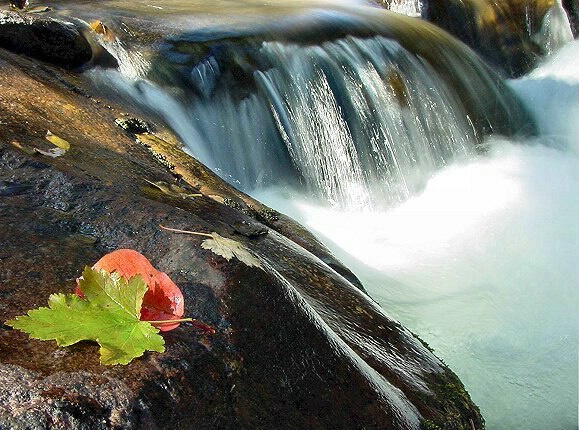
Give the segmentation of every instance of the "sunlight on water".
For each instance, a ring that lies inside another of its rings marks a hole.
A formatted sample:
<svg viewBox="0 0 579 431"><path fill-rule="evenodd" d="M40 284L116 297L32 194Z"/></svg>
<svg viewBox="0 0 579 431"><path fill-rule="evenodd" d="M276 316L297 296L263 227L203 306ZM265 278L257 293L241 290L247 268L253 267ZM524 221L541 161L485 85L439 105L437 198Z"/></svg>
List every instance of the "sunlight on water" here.
<svg viewBox="0 0 579 431"><path fill-rule="evenodd" d="M570 24L566 12L561 3L561 0L557 0L544 16L541 30L531 38L540 46L543 47L544 51L550 55L554 53L567 43L573 40L573 36Z"/></svg>
<svg viewBox="0 0 579 431"><path fill-rule="evenodd" d="M355 212L326 207L285 190L271 190L257 193L259 199L296 218L318 234L323 240L360 278L370 293L388 312L425 339L461 378L486 417L488 428L576 428L578 399L579 253L579 125L570 118L579 118L579 81L556 64L577 61L579 44L573 42L556 58L530 76L512 84L538 117L543 136L534 141L518 142L493 137L489 142L490 154L449 166L432 176L423 192L390 210Z"/></svg>
<svg viewBox="0 0 579 431"><path fill-rule="evenodd" d="M388 9L392 11L410 16L421 16L422 8L422 0L390 0L385 2Z"/></svg>
<svg viewBox="0 0 579 431"><path fill-rule="evenodd" d="M383 205L402 201L422 187L424 177L452 160L475 153L475 132L450 88L427 64L419 61L396 41L381 37L365 39L347 37L337 41L325 42L321 46L305 47L274 42L263 44L262 53L275 67L256 76L267 95L279 129L292 160L311 193L317 193L323 199L342 207L355 208L370 208L376 201Z"/></svg>

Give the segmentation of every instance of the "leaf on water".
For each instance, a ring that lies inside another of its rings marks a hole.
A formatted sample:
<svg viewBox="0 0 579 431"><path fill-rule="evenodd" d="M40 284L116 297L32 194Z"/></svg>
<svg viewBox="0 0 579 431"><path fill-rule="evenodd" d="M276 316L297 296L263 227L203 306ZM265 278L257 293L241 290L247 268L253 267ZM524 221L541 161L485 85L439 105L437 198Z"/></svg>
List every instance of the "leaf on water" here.
<svg viewBox="0 0 579 431"><path fill-rule="evenodd" d="M228 261L234 256L249 267L254 267L261 268L261 262L242 244L237 241L223 237L213 231L210 235L212 238L204 240L201 245L204 249L209 250L218 255L223 257Z"/></svg>
<svg viewBox="0 0 579 431"><path fill-rule="evenodd" d="M137 357L142 356L146 350L164 352L164 339L158 334L159 330L147 322L140 320L141 305L148 286L140 275L127 280L119 274L96 270L86 267L79 283L86 300L75 294L54 294L49 297L48 306L29 311L27 315L19 316L5 324L28 333L31 337L43 340L55 339L59 346L68 346L82 340L96 341L100 345L101 363L105 365L127 364Z"/></svg>
<svg viewBox="0 0 579 431"><path fill-rule="evenodd" d="M50 130L48 130L45 137L47 140L59 148L65 151L67 151L71 148L69 142L52 133Z"/></svg>
<svg viewBox="0 0 579 431"><path fill-rule="evenodd" d="M110 30L110 28L101 21L100 20L96 20L90 24L90 26L95 32L96 33L102 35L105 40L109 42L114 42L116 39L114 32Z"/></svg>

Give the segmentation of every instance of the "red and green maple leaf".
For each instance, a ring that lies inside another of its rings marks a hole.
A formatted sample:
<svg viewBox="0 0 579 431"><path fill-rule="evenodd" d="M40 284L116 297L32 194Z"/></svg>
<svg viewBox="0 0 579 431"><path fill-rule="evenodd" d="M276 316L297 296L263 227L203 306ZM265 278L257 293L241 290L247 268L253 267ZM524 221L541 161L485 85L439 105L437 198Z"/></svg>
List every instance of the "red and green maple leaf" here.
<svg viewBox="0 0 579 431"><path fill-rule="evenodd" d="M184 301L181 291L166 274L154 268L143 255L133 250L121 249L104 256L92 268L86 267L78 281L75 294L54 294L49 297L48 306L31 310L25 315L9 320L6 324L27 333L33 338L44 340L55 340L59 346L68 346L82 340L96 341L100 346L100 361L104 365L126 364L148 351L164 352L164 339L159 335L159 331L167 331L177 328L181 322L187 321L209 333L215 333L214 328L189 318L183 319Z"/></svg>

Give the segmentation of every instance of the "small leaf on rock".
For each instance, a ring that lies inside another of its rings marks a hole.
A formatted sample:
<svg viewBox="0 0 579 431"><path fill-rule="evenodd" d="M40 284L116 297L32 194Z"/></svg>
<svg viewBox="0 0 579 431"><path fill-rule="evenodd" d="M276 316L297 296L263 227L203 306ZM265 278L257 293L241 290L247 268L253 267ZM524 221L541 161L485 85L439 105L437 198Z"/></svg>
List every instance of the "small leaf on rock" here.
<svg viewBox="0 0 579 431"><path fill-rule="evenodd" d="M145 178L142 179L152 186L159 190L163 193L173 197L188 198L200 197L203 195L199 193L191 193L187 190L177 185L168 183L164 181L151 181Z"/></svg>
<svg viewBox="0 0 579 431"><path fill-rule="evenodd" d="M69 142L65 140L54 134L48 130L45 137L51 143L65 151L69 150L70 146Z"/></svg>
<svg viewBox="0 0 579 431"><path fill-rule="evenodd" d="M23 145L16 141L12 141L11 144L14 146L27 154L32 155L34 155L36 152L32 149Z"/></svg>
<svg viewBox="0 0 579 431"><path fill-rule="evenodd" d="M26 10L27 13L42 13L47 12L52 10L53 9L47 6L33 6L35 7L31 7Z"/></svg>
<svg viewBox="0 0 579 431"><path fill-rule="evenodd" d="M262 268L260 261L242 244L237 241L223 237L213 231L210 235L212 238L204 240L201 245L203 248L209 250L218 255L223 257L228 260L235 256L235 257L248 266Z"/></svg>
<svg viewBox="0 0 579 431"><path fill-rule="evenodd" d="M61 148L53 148L47 151L36 148L34 148L34 152L42 155L50 157L55 158L62 156L66 153L66 150L65 150Z"/></svg>
<svg viewBox="0 0 579 431"><path fill-rule="evenodd" d="M176 233L208 237L209 239L204 240L201 245L205 249L209 250L218 255L223 257L228 260L235 256L242 262L251 267L263 268L258 258L251 253L245 246L237 241L227 238L221 236L214 231L210 234L206 233L171 228L159 225L162 229Z"/></svg>

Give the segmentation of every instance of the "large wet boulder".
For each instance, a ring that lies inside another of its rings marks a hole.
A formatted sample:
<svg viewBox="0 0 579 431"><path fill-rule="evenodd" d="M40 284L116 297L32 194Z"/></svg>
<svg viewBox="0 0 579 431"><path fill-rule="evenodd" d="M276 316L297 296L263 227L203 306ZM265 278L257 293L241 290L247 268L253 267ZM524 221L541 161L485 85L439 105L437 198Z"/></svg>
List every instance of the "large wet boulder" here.
<svg viewBox="0 0 579 431"><path fill-rule="evenodd" d="M161 127L120 128L130 108L99 99L97 90L82 78L0 50L0 71L4 77L0 97L0 323L45 303L52 292L72 292L83 267L116 248L131 248L141 252L178 284L185 295L185 314L214 326L215 335L200 334L185 325L165 334L166 353L149 353L125 366L100 366L97 344L86 342L59 349L54 342L35 340L2 324L0 328L0 428L293 428L481 428L484 420L457 377L420 340L391 318L361 290L355 277L303 228L290 219L262 205L228 185L183 151L178 141ZM236 240L257 257L262 267L250 267L234 258L229 261L201 247L199 238L162 231L158 224L221 235ZM53 144L46 139L47 130L70 143L69 151L50 154Z"/></svg>
<svg viewBox="0 0 579 431"><path fill-rule="evenodd" d="M83 35L80 29L74 23L41 16L11 11L0 11L0 47L66 68L71 69L77 68L90 61L93 56L91 45Z"/></svg>
<svg viewBox="0 0 579 431"><path fill-rule="evenodd" d="M559 32L558 28L548 28L560 20L565 20L565 12L555 0L506 0L502 1L482 0L423 0L423 18L446 30L468 45L508 77L518 77L532 69L540 58L551 51L553 43L559 43L557 34L548 35L547 32ZM577 13L574 2L565 2L567 13L573 18L572 12Z"/></svg>

